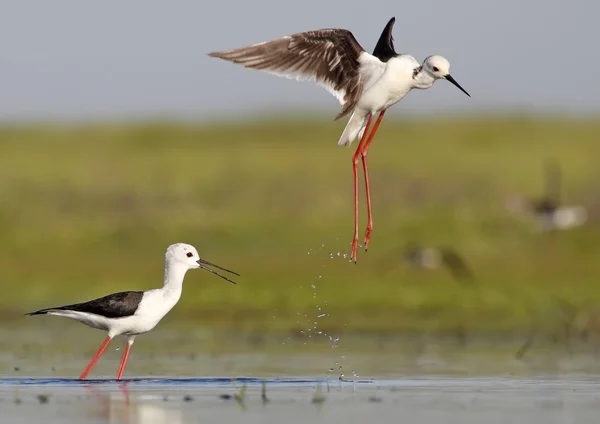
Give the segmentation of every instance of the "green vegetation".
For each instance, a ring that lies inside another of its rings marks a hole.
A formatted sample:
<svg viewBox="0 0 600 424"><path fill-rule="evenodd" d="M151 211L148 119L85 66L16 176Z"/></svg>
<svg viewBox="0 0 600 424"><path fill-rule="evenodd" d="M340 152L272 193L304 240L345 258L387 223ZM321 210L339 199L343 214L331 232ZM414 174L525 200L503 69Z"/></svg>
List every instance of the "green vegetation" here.
<svg viewBox="0 0 600 424"><path fill-rule="evenodd" d="M600 124L592 121L536 120L509 118L395 122L388 117L369 151L375 227L369 252L360 251L357 266L336 255L348 251L353 230L351 157L355 148L343 149L336 146L343 122L263 122L193 126L169 124L0 128L0 287L5 293L0 301L3 317L22 320L22 313L32 309L85 300L119 290L153 288L161 283L164 250L171 242L184 241L194 244L206 259L242 273L237 287L201 271L188 272L183 298L172 314L183 324L252 330L307 329L321 312L329 314L318 321L321 329L378 331L449 330L459 326L469 331L525 331L534 312L544 323L554 320L556 299L562 299L582 310L592 310L600 299L600 228L596 223L600 198L598 158L600 151ZM580 229L548 235L537 233L533 222L516 219L503 206L510 194L536 195L542 191L544 160L555 158L562 165L564 200L582 202L590 208L590 222ZM414 272L401 263L384 277L376 273L389 251L410 241L455 247L463 254L476 275L477 285L458 284L446 271ZM360 232L366 224L363 204Z"/></svg>

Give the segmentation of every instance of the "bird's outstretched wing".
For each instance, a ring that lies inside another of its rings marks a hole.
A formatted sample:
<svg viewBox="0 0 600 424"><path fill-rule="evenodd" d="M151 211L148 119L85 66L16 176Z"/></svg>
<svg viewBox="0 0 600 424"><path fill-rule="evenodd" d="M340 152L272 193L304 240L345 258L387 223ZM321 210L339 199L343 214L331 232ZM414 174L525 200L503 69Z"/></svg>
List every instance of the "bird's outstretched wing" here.
<svg viewBox="0 0 600 424"><path fill-rule="evenodd" d="M548 161L545 165L545 196L549 199L553 199L556 204L560 204L561 190L561 173L560 166L554 161Z"/></svg>
<svg viewBox="0 0 600 424"><path fill-rule="evenodd" d="M538 215L547 217L555 213L560 205L561 175L559 165L553 161L549 161L545 163L544 172L544 189L543 193L539 198L531 200L530 204L534 213Z"/></svg>
<svg viewBox="0 0 600 424"><path fill-rule="evenodd" d="M394 41L392 33L394 22L395 24L395 17L392 17L384 29L379 39L373 52L373 55L381 61L385 63L390 59L398 55L395 50L393 41Z"/></svg>
<svg viewBox="0 0 600 424"><path fill-rule="evenodd" d="M338 99L343 108L335 119L343 117L354 109L371 74L386 67L381 61L364 50L350 31L343 29L319 29L290 35L277 39L233 50L212 52L208 55L240 64L245 67L264 71L283 77L312 81L324 87Z"/></svg>
<svg viewBox="0 0 600 424"><path fill-rule="evenodd" d="M53 311L72 311L90 313L107 317L108 318L116 318L130 316L134 314L143 296L144 292L140 291L126 291L112 294L86 302L44 309L29 313L26 315L37 315L46 314Z"/></svg>

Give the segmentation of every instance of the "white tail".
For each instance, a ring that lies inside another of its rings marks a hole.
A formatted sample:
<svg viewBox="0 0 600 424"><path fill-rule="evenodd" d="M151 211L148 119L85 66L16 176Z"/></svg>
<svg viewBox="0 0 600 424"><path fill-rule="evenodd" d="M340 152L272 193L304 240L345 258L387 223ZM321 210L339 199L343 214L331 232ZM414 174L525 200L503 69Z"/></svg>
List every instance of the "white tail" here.
<svg viewBox="0 0 600 424"><path fill-rule="evenodd" d="M357 136L362 137L365 129L365 125L368 114L357 114L357 111L354 111L351 116L338 142L338 146L350 146Z"/></svg>

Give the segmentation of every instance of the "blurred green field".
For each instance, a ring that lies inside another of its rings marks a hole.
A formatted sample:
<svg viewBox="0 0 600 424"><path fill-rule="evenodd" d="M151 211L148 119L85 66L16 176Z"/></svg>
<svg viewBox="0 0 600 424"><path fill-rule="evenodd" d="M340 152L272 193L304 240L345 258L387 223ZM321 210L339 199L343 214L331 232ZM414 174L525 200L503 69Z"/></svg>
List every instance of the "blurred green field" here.
<svg viewBox="0 0 600 424"><path fill-rule="evenodd" d="M336 254L348 252L353 228L351 158L355 145L348 150L335 146L344 123L327 121L266 121L196 125L168 124L0 127L0 285L0 310L5 320L24 321L22 314L32 309L85 300L118 290L154 288L162 283L163 257L167 245L180 241L192 243L206 259L242 273L236 287L199 270L188 273L182 299L170 318L188 325L261 331L309 329L319 313L328 313L317 321L320 329L343 331L444 331L459 328L473 332L511 332L528 330L532 313L549 326L556 321L556 299L563 299L583 311L592 311L600 298L600 228L598 223L600 200L600 122L508 117L403 121L385 120L369 152L375 227L369 252L360 251L356 266ZM556 159L562 165L564 200L584 203L589 208L590 222L580 229L548 235L537 233L532 222L518 220L506 212L503 201L511 194L536 195L543 189L542 168L546 159ZM383 277L377 275L383 257L392 249L411 241L454 246L463 254L477 276L477 285L457 284L446 271L414 272L398 261L398 266Z"/></svg>

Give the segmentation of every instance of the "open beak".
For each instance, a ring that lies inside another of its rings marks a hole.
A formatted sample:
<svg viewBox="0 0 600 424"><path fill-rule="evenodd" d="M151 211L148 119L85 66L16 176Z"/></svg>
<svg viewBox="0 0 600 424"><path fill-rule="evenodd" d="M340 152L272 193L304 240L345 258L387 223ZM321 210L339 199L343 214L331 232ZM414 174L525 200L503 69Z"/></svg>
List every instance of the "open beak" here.
<svg viewBox="0 0 600 424"><path fill-rule="evenodd" d="M467 91L462 88L459 84L452 76L448 74L448 75L445 76L445 79L450 82L458 88L464 93L468 96L471 97Z"/></svg>
<svg viewBox="0 0 600 424"><path fill-rule="evenodd" d="M241 276L238 273L209 262L203 259L199 259L197 262L200 268L205 270L231 283L236 284L234 281L225 276L210 268L211 267L230 273L237 276Z"/></svg>

